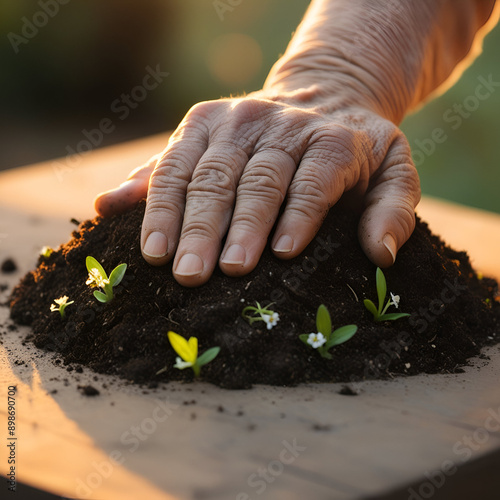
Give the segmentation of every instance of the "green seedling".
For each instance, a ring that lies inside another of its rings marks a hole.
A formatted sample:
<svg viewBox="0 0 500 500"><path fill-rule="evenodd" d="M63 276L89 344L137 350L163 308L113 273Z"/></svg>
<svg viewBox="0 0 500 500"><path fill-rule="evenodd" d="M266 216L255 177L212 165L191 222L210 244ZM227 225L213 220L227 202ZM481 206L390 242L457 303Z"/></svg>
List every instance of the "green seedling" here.
<svg viewBox="0 0 500 500"><path fill-rule="evenodd" d="M268 309L274 304L272 303L268 304L267 306L263 307L256 301L256 306L248 306L243 309L242 313L242 317L246 319L251 325L257 321L264 321L266 324L268 330L272 329L276 325L279 320L279 314L275 311ZM253 314L248 314L250 312Z"/></svg>
<svg viewBox="0 0 500 500"><path fill-rule="evenodd" d="M364 304L367 310L373 314L374 320L378 322L385 321L393 321L404 317L411 316L407 313L390 313L386 314L387 309L392 305L399 309L400 295L394 295L391 291L390 297L384 307L384 303L387 292L387 286L385 277L383 271L379 268L376 269L376 284L378 299L378 309L371 300L367 299L364 300Z"/></svg>
<svg viewBox="0 0 500 500"><path fill-rule="evenodd" d="M65 319L65 308L69 305L74 303L74 301L69 301L68 303L68 296L63 296L57 299L53 299L55 304L51 304L50 309L51 312L59 311L61 318Z"/></svg>
<svg viewBox="0 0 500 500"><path fill-rule="evenodd" d="M357 331L357 326L352 324L343 326L337 329L332 332L332 327L331 318L328 310L325 305L321 304L318 308L316 316L316 328L317 332L308 334L302 334L299 336L300 340L317 351L323 357L327 359L332 359L332 355L328 352L331 347L345 342L352 338Z"/></svg>
<svg viewBox="0 0 500 500"><path fill-rule="evenodd" d="M43 246L40 251L40 255L45 258L47 258L55 251L49 246Z"/></svg>
<svg viewBox="0 0 500 500"><path fill-rule="evenodd" d="M178 355L174 367L181 370L186 368L191 367L196 377L200 376L201 367L212 361L220 352L220 347L214 347L207 350L202 355L198 357L198 339L195 337L190 337L188 341L180 335L172 331L168 331L168 338L173 348ZM157 375L166 371L168 367L165 367L158 371Z"/></svg>
<svg viewBox="0 0 500 500"><path fill-rule="evenodd" d="M96 290L93 294L98 301L105 303L110 302L113 298L113 287L117 286L122 280L125 274L127 268L127 264L120 264L114 269L112 271L109 278L100 263L94 258L89 255L86 259L86 265L89 275L86 284L92 287L99 287L103 291Z"/></svg>

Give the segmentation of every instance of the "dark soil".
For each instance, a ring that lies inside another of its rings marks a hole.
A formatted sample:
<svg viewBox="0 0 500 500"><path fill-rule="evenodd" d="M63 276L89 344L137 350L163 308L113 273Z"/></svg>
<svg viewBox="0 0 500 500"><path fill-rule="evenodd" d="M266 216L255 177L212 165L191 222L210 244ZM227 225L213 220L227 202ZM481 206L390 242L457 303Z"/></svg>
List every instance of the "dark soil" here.
<svg viewBox="0 0 500 500"><path fill-rule="evenodd" d="M78 388L83 395L88 396L96 396L100 394L99 390L94 387L91 385L88 385L84 386L78 386Z"/></svg>
<svg viewBox="0 0 500 500"><path fill-rule="evenodd" d="M17 270L17 266L15 262L12 258L6 258L2 263L0 267L1 272L6 274L15 272Z"/></svg>
<svg viewBox="0 0 500 500"><path fill-rule="evenodd" d="M303 382L344 382L424 373L453 373L471 357L479 354L480 348L499 340L500 308L496 281L476 275L465 253L450 249L419 220L412 238L400 251L395 265L385 271L389 290L401 296L400 311L410 313L412 317L376 324L362 302L365 297L376 302L375 267L364 255L357 240L357 216L337 208L332 209L317 236L301 256L293 261L280 261L267 248L255 272L241 278L228 278L217 269L207 285L193 289L181 287L171 276L171 267L153 268L142 259L139 246L140 227L145 206L143 202L130 212L107 219L98 218L83 222L70 241L47 257L40 257L38 268L24 277L11 296L11 316L18 323L32 325L31 339L36 346L60 352L65 362L86 365L98 372L110 373L138 383L193 379L193 371L173 369L176 356L167 339L167 331L172 330L187 337L198 336L200 353L214 346L221 346L220 356L202 368L202 378L225 388L249 388L252 384L293 385ZM358 333L349 341L330 350L333 360L326 360L299 340L299 334L315 331L315 312L322 302L329 308L334 328L353 323L359 325ZM85 283L88 275L84 258L93 255L108 272L123 261L128 264L127 272L111 303L98 303ZM242 309L256 301L264 305L274 302L281 321L270 331L262 321L250 326L241 316ZM66 308L66 320L50 310L51 302L64 294L76 302ZM160 375L155 374L166 365L169 369Z"/></svg>

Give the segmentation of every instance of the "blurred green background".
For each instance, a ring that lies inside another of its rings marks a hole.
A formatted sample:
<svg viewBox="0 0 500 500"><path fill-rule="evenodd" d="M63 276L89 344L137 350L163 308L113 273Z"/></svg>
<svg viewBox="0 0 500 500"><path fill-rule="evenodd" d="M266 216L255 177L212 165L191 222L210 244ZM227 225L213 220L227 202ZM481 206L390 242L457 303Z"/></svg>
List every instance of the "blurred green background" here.
<svg viewBox="0 0 500 500"><path fill-rule="evenodd" d="M103 118L109 118L114 126L112 132L105 133L96 148L174 128L189 108L197 102L259 89L273 63L285 49L308 4L308 0L119 0L17 0L0 4L1 61L0 84L2 103L0 170L63 156L85 139L83 131L95 129ZM402 127L409 139L421 177L423 193L500 213L499 123L500 87L493 87L487 98L480 100L473 98L481 78L500 83L498 56L500 30L497 26L485 39L484 51L453 88L404 121ZM116 102L125 103L123 95L141 85L148 67L168 74L156 88L129 101L127 115L116 112Z"/></svg>

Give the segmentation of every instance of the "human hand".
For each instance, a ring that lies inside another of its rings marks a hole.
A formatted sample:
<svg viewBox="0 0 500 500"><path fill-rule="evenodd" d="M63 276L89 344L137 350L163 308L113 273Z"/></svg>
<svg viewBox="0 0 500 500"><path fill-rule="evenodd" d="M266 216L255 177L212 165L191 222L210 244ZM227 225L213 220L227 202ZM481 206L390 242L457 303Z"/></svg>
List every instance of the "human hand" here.
<svg viewBox="0 0 500 500"><path fill-rule="evenodd" d="M294 258L311 242L328 211L343 195L363 207L359 228L359 240L367 256L379 267L391 266L398 250L411 235L415 224L414 209L420 198L419 179L411 159L410 148L402 132L391 122L365 107L358 107L341 97L326 102L317 99L318 87L311 86L291 92L260 91L241 98L204 102L193 107L172 135L164 152L133 172L125 183L115 190L101 194L96 200L96 211L105 216L125 210L147 195L147 205L142 228L141 245L144 258L152 265L162 265L174 258L173 275L184 286L198 286L207 281L218 263L224 273L231 276L241 276L253 270L258 262L285 198L286 204L272 237L271 246L276 256L286 259ZM222 240L227 235L223 248Z"/></svg>

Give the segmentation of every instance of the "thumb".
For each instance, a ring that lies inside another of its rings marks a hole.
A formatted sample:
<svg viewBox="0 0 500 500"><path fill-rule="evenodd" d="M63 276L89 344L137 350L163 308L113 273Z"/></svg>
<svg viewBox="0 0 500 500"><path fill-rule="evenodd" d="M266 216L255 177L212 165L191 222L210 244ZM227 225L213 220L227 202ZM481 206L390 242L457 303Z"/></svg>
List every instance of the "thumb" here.
<svg viewBox="0 0 500 500"><path fill-rule="evenodd" d="M150 177L158 160L162 154L154 156L143 165L133 170L129 175L126 181L121 184L118 187L99 194L94 201L95 208L99 215L106 217L124 212L134 205L139 201L147 196L148 186Z"/></svg>
<svg viewBox="0 0 500 500"><path fill-rule="evenodd" d="M420 184L418 174L411 158L410 148L405 137L401 133L391 145L385 159L371 180L371 185L365 197L365 209L361 217L358 229L358 238L365 253L374 264L383 268L391 266L395 261L398 250L410 237L415 227L415 215L414 210L420 199Z"/></svg>

